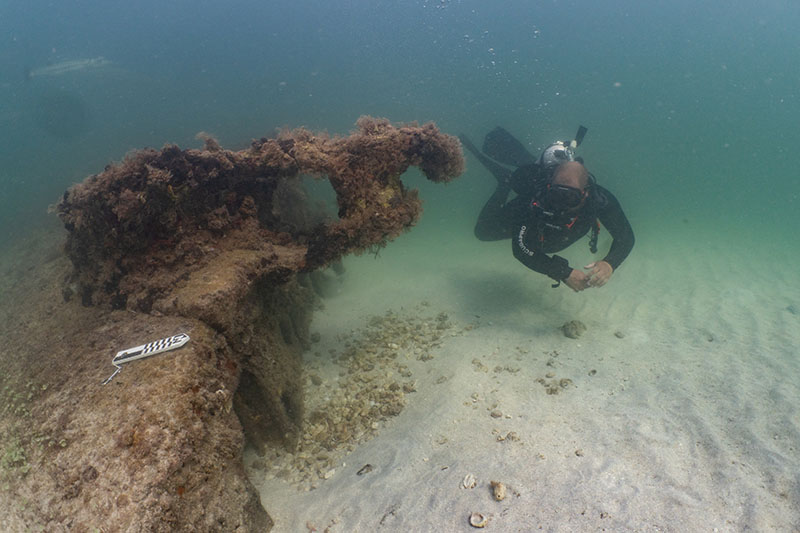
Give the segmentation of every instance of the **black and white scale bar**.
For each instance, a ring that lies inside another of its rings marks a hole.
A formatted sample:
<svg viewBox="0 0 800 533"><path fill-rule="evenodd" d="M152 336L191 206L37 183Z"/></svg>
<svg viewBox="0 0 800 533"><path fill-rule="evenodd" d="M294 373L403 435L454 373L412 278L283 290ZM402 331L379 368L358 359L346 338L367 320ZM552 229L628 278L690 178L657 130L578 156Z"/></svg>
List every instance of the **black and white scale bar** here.
<svg viewBox="0 0 800 533"><path fill-rule="evenodd" d="M177 335L161 339L139 346L121 351L116 354L112 360L112 363L116 368L115 372L102 383L104 385L110 382L122 369L122 365L130 362L182 347L191 339L187 334L182 333Z"/></svg>
<svg viewBox="0 0 800 533"><path fill-rule="evenodd" d="M190 339L188 335L184 333L161 339L139 346L118 352L111 362L116 365L127 363L134 360L140 359L181 347L187 343Z"/></svg>

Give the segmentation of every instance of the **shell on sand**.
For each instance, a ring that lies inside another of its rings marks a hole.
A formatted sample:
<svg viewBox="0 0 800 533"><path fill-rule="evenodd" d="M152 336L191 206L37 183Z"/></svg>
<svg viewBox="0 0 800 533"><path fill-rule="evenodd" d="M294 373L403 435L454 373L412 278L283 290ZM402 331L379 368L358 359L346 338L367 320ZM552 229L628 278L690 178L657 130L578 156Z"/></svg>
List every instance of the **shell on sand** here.
<svg viewBox="0 0 800 533"><path fill-rule="evenodd" d="M472 512L469 518L470 525L476 528L482 528L486 526L488 522L488 518L481 513L477 512Z"/></svg>
<svg viewBox="0 0 800 533"><path fill-rule="evenodd" d="M465 476L462 482L462 486L467 489L471 489L475 487L477 483L476 479L474 475L470 473Z"/></svg>

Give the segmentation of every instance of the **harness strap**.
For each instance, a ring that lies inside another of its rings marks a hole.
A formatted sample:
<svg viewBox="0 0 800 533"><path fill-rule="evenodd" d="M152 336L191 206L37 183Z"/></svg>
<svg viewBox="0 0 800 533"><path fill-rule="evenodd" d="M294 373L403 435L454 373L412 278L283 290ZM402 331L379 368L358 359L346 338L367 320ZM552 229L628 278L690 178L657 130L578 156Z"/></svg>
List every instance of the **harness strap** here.
<svg viewBox="0 0 800 533"><path fill-rule="evenodd" d="M595 218L595 223L592 228L592 231L589 243L590 251L593 254L597 252L597 246L598 238L600 230L600 225L599 221Z"/></svg>
<svg viewBox="0 0 800 533"><path fill-rule="evenodd" d="M597 245L600 229L600 225L599 220L595 217L591 230L591 234L589 244L590 252L594 254L597 252ZM551 224L540 218L537 224L540 244L544 242L544 228L548 226L556 229L560 229L558 225ZM538 210L545 215L552 216L552 213L547 211L534 199L530 202L530 207ZM563 224L563 227L571 230L579 218L579 216L577 216L567 223Z"/></svg>

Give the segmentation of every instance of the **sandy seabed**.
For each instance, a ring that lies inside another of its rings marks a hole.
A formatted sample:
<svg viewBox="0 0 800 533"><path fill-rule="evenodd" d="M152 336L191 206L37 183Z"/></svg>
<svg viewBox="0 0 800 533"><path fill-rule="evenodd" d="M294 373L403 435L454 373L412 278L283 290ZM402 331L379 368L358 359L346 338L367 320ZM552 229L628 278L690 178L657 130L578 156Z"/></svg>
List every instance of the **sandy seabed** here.
<svg viewBox="0 0 800 533"><path fill-rule="evenodd" d="M484 531L800 531L800 281L792 267L797 252L759 242L729 248L701 235L663 237L639 231L637 248L606 287L576 294L563 287L551 290L548 280L527 270L513 259L508 243L479 243L468 234L452 236L418 229L389 246L377 257L349 258L337 293L328 298L312 324L322 354L341 348L342 332L358 330L374 315L446 313L454 327L425 360L401 353L417 384L402 414L381 423L374 437L341 457L313 490L286 481L267 469L249 469L278 532L471 531L468 516L477 511L489 519ZM309 394L324 394L337 384L337 368L307 357L322 374L322 385L309 384ZM577 340L565 337L559 327L569 320L580 320L588 328ZM580 243L568 255L573 265L591 260ZM503 501L493 499L490 481L502 482L508 489ZM463 488L464 477L473 475L475 488ZM769 257L770 265L758 264L758 257Z"/></svg>
<svg viewBox="0 0 800 533"><path fill-rule="evenodd" d="M800 531L800 303L799 250L754 239L732 246L697 231L663 237L638 227L635 251L605 288L576 294L526 270L512 258L508 243L479 243L466 230L454 235L427 228L424 223L383 250L377 258L368 255L345 259L346 270L311 326L320 339L307 355L308 367L321 377L321 384L307 383L310 398L327 395L338 386L341 369L328 354L340 351L349 334L361 330L375 316L434 320L444 312L450 325L423 359L401 349L398 358L411 372L416 391L405 395L407 405L399 415L379 422L372 438L357 444L352 452L334 454L336 461L312 491L269 468L251 468L257 457L249 451L245 463L278 532L473 531L467 520L474 511L488 518L484 531ZM588 327L579 339L565 338L559 326L574 319ZM567 255L573 265L589 262L588 250L579 243ZM495 502L490 486L492 480L507 486L506 498ZM465 476L475 477L475 488L462 488ZM14 262L24 266L31 261L20 255Z"/></svg>

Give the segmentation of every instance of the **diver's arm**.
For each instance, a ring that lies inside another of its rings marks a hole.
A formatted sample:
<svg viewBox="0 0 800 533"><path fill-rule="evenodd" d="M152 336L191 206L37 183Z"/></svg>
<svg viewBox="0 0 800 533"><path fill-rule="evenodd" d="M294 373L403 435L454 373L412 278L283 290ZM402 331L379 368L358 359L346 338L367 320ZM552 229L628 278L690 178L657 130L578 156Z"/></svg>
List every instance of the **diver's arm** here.
<svg viewBox="0 0 800 533"><path fill-rule="evenodd" d="M536 236L533 234L534 230L526 225L518 225L516 234L512 237L512 247L515 258L529 268L539 273L544 274L556 281L565 281L571 274L573 270L569 265L567 260L557 255L549 256L541 251L541 247L535 241Z"/></svg>
<svg viewBox="0 0 800 533"><path fill-rule="evenodd" d="M598 217L603 226L608 230L611 235L613 240L609 252L602 261L607 262L615 271L630 253L634 245L635 239L633 231L617 199L609 192L605 189L601 188L602 194L607 198L607 204L599 213Z"/></svg>

